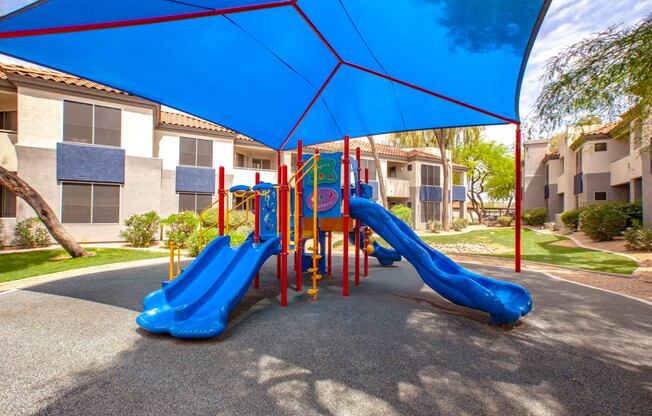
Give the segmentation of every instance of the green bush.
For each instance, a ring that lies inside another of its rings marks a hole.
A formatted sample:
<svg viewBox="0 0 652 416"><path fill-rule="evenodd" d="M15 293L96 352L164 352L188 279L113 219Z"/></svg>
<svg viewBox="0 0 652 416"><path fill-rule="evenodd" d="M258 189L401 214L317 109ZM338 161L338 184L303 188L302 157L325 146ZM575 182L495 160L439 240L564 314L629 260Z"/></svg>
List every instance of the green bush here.
<svg viewBox="0 0 652 416"><path fill-rule="evenodd" d="M582 211L580 217L581 228L589 237L595 241L608 241L619 235L626 229L628 218L626 214L618 208L616 204L612 203L599 203L586 206Z"/></svg>
<svg viewBox="0 0 652 416"><path fill-rule="evenodd" d="M201 221L203 226L205 227L209 227L217 224L218 222L218 209L216 208L212 208L204 212L201 216Z"/></svg>
<svg viewBox="0 0 652 416"><path fill-rule="evenodd" d="M511 216L499 216L497 220L498 225L503 227L507 227L511 226L513 219Z"/></svg>
<svg viewBox="0 0 652 416"><path fill-rule="evenodd" d="M451 228L456 231L460 231L467 227L469 222L465 219L459 218L452 220Z"/></svg>
<svg viewBox="0 0 652 416"><path fill-rule="evenodd" d="M404 222L411 226L413 225L412 218L412 209L404 205L400 204L397 204L391 207L390 212Z"/></svg>
<svg viewBox="0 0 652 416"><path fill-rule="evenodd" d="M582 211L581 207L576 209L563 212L560 217L562 222L566 227L572 231L577 231L579 227L580 219L580 215Z"/></svg>
<svg viewBox="0 0 652 416"><path fill-rule="evenodd" d="M125 223L126 229L121 231L120 235L128 241L133 247L149 247L154 239L158 231L160 218L156 212L151 211L144 214L135 214L131 215L125 219Z"/></svg>
<svg viewBox="0 0 652 416"><path fill-rule="evenodd" d="M615 208L619 211L626 217L627 221L626 227L633 227L637 224L640 224L642 221L642 206L640 201L632 203L622 202L608 202L608 204L613 204Z"/></svg>
<svg viewBox="0 0 652 416"><path fill-rule="evenodd" d="M642 228L638 222L635 222L632 227L630 227L625 231L624 235L627 242L626 244L626 248L631 251L652 251L652 230L644 228Z"/></svg>
<svg viewBox="0 0 652 416"><path fill-rule="evenodd" d="M196 257L200 251L200 234L199 230L195 230L189 237L186 242L187 254L192 257ZM244 242L249 233L244 233L240 231L231 231L229 234L231 238L231 246L239 246ZM211 228L203 232L203 242L204 246L214 239L218 237L218 232L217 228Z"/></svg>
<svg viewBox="0 0 652 416"><path fill-rule="evenodd" d="M230 231L237 231L247 235L253 231L254 227L255 217L253 212L249 212L247 216L247 212L243 210L244 211L235 211L229 213L229 227Z"/></svg>
<svg viewBox="0 0 652 416"><path fill-rule="evenodd" d="M199 222L198 215L193 211L184 211L179 213L172 214L160 222L166 226L165 237L166 235L166 243L169 245L171 241L176 247L186 248L186 244L189 237L197 228Z"/></svg>
<svg viewBox="0 0 652 416"><path fill-rule="evenodd" d="M535 208L533 209L529 209L524 211L522 215L522 219L525 224L531 226L542 227L547 219L548 212L546 208Z"/></svg>
<svg viewBox="0 0 652 416"><path fill-rule="evenodd" d="M443 226L443 224L439 221L433 220L429 220L426 225L426 229L431 232L438 233L442 230Z"/></svg>
<svg viewBox="0 0 652 416"><path fill-rule="evenodd" d="M49 232L43 225L40 219L36 217L32 217L19 221L18 221L14 228L14 238L12 241L12 245L19 247L31 248L48 246L51 242Z"/></svg>

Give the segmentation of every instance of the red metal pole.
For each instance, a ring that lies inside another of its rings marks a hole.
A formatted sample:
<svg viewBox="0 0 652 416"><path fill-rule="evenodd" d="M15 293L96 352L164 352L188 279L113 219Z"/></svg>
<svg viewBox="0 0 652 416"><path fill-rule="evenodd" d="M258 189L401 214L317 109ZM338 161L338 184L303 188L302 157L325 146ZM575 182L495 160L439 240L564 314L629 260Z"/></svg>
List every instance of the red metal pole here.
<svg viewBox="0 0 652 416"><path fill-rule="evenodd" d="M344 138L343 174L343 180L344 184L343 193L343 216L342 220L343 224L343 270L342 274L343 296L345 297L349 295L348 266L348 244L349 222L349 206L350 184L349 170L350 166L349 137L347 134Z"/></svg>
<svg viewBox="0 0 652 416"><path fill-rule="evenodd" d="M354 282L355 286L359 286L360 280L360 221L358 218L355 222L354 232L355 232L354 242L355 246L355 263ZM360 175L361 171L360 167L361 159L361 152L359 147L356 147L356 156L357 167L356 192L356 196L359 196L361 187L360 184Z"/></svg>
<svg viewBox="0 0 652 416"><path fill-rule="evenodd" d="M328 237L327 246L327 272L329 276L332 275L332 231L328 231L327 239Z"/></svg>
<svg viewBox="0 0 652 416"><path fill-rule="evenodd" d="M369 228L370 227L366 226L364 232L364 240L363 249L364 259L364 263L363 270L364 268L363 276L366 277L368 276L368 254L366 248L369 243ZM369 178L369 173L368 168L365 168L364 174L364 178L365 184L368 184Z"/></svg>
<svg viewBox="0 0 652 416"><path fill-rule="evenodd" d="M224 167L220 165L219 169L218 188L218 227L219 235L222 236L224 235L225 225L225 197L226 195L224 187L225 187L225 174Z"/></svg>
<svg viewBox="0 0 652 416"><path fill-rule="evenodd" d="M516 178L515 191L515 251L515 272L521 272L521 219L522 197L521 147L521 127L519 122L516 126L515 157L515 174Z"/></svg>
<svg viewBox="0 0 652 416"><path fill-rule="evenodd" d="M277 153L277 182L279 186L282 184L281 169L281 152L280 149ZM276 259L276 273L277 281L281 276L281 256L277 254ZM281 221L279 215L279 220L277 226L277 230L281 230ZM280 193L281 191L279 187L277 190L279 197L280 201ZM278 207L277 205L276 209L280 212L280 202Z"/></svg>
<svg viewBox="0 0 652 416"><path fill-rule="evenodd" d="M295 197L298 201L297 210L294 214L298 221L296 221L297 226L295 230L295 253L296 275L296 287L298 292L302 292L302 278L303 274L302 269L302 257L303 253L302 244L302 225L303 219L302 215L303 205L303 200L302 179L300 179L296 181L295 190ZM302 140L299 138L297 145L297 172L299 172L303 165L302 156L303 158ZM300 172L297 177L301 176Z"/></svg>
<svg viewBox="0 0 652 416"><path fill-rule="evenodd" d="M283 164L281 171L281 176L282 180L281 185L280 203L281 209L280 209L281 235L282 246L281 259L281 307L287 307L287 267L288 245L288 227L289 225L287 215L289 207L287 205L287 194L288 190L287 179L287 165Z"/></svg>
<svg viewBox="0 0 652 416"><path fill-rule="evenodd" d="M254 205L254 216L255 220L254 229L254 243L257 244L260 242L260 198L259 193L255 190ZM257 290L260 286L260 275L257 271L254 282L254 286ZM255 176L255 183L256 185L260 183L260 173L256 171Z"/></svg>

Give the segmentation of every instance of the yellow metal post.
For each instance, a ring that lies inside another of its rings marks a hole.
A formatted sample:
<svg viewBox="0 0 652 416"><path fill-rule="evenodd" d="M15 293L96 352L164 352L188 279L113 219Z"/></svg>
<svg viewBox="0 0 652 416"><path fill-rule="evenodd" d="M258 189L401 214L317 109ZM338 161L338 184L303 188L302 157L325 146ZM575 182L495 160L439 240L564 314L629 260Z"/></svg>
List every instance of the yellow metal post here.
<svg viewBox="0 0 652 416"><path fill-rule="evenodd" d="M173 280L175 276L174 275L174 244L171 240L169 243L170 254L169 271L169 280Z"/></svg>

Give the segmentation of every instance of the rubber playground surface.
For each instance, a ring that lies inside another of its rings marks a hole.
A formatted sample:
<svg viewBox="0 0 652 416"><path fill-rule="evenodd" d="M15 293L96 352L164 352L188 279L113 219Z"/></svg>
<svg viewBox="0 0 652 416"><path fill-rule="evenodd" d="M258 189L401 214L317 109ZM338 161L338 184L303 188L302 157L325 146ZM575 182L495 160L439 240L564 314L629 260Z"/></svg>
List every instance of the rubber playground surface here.
<svg viewBox="0 0 652 416"><path fill-rule="evenodd" d="M517 277L503 268L470 266L473 271L522 284L532 292L535 308L515 328L488 327L486 315L450 304L426 286L411 265L404 260L394 267L382 268L370 258L370 275L343 300L338 275L322 280L319 302L292 297L288 309L279 308L273 258L261 271L262 288L257 292L251 289L231 316L229 327L221 337L212 340L190 341L152 335L138 328L135 321L144 295L159 287L168 267L164 265L106 272L52 282L0 295L0 415L149 414L305 415L488 414L577 415L651 414L652 402L652 306L632 299L526 271ZM334 269L339 273L339 258L334 258Z"/></svg>

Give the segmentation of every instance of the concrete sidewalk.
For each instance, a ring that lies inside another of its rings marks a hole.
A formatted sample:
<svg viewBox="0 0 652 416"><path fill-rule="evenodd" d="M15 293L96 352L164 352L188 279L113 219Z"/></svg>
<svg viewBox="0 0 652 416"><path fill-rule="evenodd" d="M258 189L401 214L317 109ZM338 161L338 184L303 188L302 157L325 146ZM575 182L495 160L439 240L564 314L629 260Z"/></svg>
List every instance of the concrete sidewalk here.
<svg viewBox="0 0 652 416"><path fill-rule="evenodd" d="M395 267L380 268L372 258L371 275L344 300L337 276L323 279L318 303L300 297L285 310L276 303L277 286L273 259L262 269L262 290L250 290L233 315L231 327L218 339L192 342L152 335L140 330L134 322L145 294L159 287L166 265L111 271L55 281L0 295L0 414L82 415L148 414L307 415L325 414L386 415L400 414L637 415L652 413L652 306L622 296L550 278L540 273L526 272L516 276L501 268L472 266L475 271L526 285L534 296L534 310L513 329L488 326L486 315L452 305L425 286L412 267L404 261Z"/></svg>

